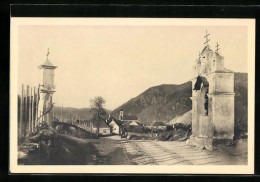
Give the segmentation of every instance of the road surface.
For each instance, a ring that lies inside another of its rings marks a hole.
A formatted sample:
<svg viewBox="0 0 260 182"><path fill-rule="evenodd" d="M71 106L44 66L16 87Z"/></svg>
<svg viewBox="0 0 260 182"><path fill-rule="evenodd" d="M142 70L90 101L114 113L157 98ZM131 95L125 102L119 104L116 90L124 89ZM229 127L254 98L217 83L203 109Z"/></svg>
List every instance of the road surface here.
<svg viewBox="0 0 260 182"><path fill-rule="evenodd" d="M128 164L143 165L225 165L246 164L247 156L233 155L233 154L237 149L233 148L231 152L230 150L228 154L226 150L231 148L226 146L225 149L220 149L213 151L205 150L187 145L185 142L171 141L165 141L143 140L134 140L120 139L118 135L105 138L108 140L112 140L117 141L117 148L120 144L124 152L123 156L127 155L127 159L130 163ZM244 149L247 150L247 147ZM232 153L232 155L229 154Z"/></svg>
<svg viewBox="0 0 260 182"><path fill-rule="evenodd" d="M247 141L243 145L239 145L241 149L239 149L232 147L227 147L213 151L204 150L186 145L185 142L169 141L139 140L132 140L122 139L118 136L101 137L98 139L84 139L78 138L68 135L59 135L54 138L50 145L40 147L40 148L29 153L28 157L24 160L20 160L18 164L30 165L34 164L35 165L220 165L218 164L224 165L247 164L247 153L243 153L241 157L241 151L247 151Z"/></svg>

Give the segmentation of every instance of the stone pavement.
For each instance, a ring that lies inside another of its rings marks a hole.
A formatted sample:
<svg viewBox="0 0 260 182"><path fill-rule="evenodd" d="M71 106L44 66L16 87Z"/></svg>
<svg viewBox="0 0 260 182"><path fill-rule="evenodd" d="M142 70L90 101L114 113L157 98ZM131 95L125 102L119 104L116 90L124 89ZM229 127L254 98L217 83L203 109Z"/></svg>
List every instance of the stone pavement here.
<svg viewBox="0 0 260 182"><path fill-rule="evenodd" d="M122 147L132 162L137 165L212 165L225 164L225 161L223 157L217 153L212 151L204 150L187 145L183 142L171 141L163 141L141 140L121 140Z"/></svg>

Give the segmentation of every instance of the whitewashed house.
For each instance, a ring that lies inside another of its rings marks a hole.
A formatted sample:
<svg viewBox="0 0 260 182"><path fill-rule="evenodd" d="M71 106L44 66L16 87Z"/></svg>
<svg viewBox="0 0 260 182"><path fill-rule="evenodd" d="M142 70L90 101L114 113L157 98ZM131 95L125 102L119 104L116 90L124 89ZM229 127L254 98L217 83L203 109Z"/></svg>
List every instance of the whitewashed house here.
<svg viewBox="0 0 260 182"><path fill-rule="evenodd" d="M107 120L107 124L109 125L111 129L111 133L114 134L120 135L121 133L122 125L120 121L115 119L114 117L109 117Z"/></svg>
<svg viewBox="0 0 260 182"><path fill-rule="evenodd" d="M99 127L99 135L110 135L111 133L110 127L106 122L102 120L98 121L92 120L86 120L84 121L80 121L79 125L78 123L78 127L79 127L94 134L96 134L98 130Z"/></svg>

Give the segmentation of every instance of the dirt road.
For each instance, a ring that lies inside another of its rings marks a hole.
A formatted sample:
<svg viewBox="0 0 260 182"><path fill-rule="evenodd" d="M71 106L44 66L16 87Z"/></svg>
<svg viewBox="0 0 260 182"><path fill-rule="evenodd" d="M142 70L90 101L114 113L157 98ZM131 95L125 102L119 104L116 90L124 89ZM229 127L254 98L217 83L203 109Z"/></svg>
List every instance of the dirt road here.
<svg viewBox="0 0 260 182"><path fill-rule="evenodd" d="M129 159L135 164L140 165L228 165L247 164L247 154L244 156L238 155L234 155L234 151L237 151L237 148L232 147L227 147L213 151L203 150L199 148L193 147L185 144L185 142L171 141L164 141L142 140L125 140L121 142L123 147L127 154ZM243 150L247 150L246 146Z"/></svg>
<svg viewBox="0 0 260 182"><path fill-rule="evenodd" d="M139 140L132 140L122 139L118 136L101 137L98 139L82 139L67 135L58 135L48 147L40 147L39 150L34 151L29 154L27 159L21 162L20 164L49 165L197 165L240 164L247 164L247 155L243 158L238 155L230 155L230 153L234 154L236 150L232 150L228 153L224 150L218 149L220 150L212 151L204 150L186 145L185 142L169 141ZM243 147L246 151L246 147Z"/></svg>

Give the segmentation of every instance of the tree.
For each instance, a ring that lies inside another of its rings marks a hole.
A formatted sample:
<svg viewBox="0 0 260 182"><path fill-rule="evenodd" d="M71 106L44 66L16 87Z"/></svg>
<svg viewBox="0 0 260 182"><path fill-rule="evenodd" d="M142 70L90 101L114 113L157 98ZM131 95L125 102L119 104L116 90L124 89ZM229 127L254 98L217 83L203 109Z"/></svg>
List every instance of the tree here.
<svg viewBox="0 0 260 182"><path fill-rule="evenodd" d="M99 135L99 125L101 118L101 117L106 115L106 109L104 108L105 104L105 99L100 96L95 97L94 99L90 99L91 108L95 113L95 117L97 120L97 132Z"/></svg>

